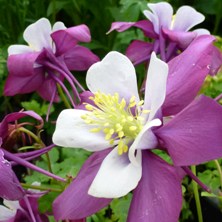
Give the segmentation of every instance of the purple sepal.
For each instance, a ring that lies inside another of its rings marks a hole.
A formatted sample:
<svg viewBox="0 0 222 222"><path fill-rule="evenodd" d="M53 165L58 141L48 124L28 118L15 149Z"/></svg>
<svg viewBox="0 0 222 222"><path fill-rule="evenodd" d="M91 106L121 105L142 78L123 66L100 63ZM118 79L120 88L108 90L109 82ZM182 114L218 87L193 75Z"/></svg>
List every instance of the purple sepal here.
<svg viewBox="0 0 222 222"><path fill-rule="evenodd" d="M166 124L155 131L156 137L157 135L162 142L162 145L167 149L175 165L180 166L184 166L195 165L215 159L222 158L222 138L221 134L222 130L222 107L218 104L212 99L202 95L174 117L168 122Z"/></svg>
<svg viewBox="0 0 222 222"><path fill-rule="evenodd" d="M8 59L7 64L9 72L9 75L6 81L4 88L4 95L9 96L13 96L17 94L21 94L28 93L35 91L42 83L44 79L44 72L41 66L34 68L34 65L38 56L39 56L39 52L35 53L28 53L22 54L10 55Z"/></svg>
<svg viewBox="0 0 222 222"><path fill-rule="evenodd" d="M79 42L89 42L91 41L91 37L89 29L86 25L82 24L83 25L80 25L69 28L63 30L59 30L55 32L52 33L51 36L56 46L56 56L58 56L64 53L68 50L74 46Z"/></svg>
<svg viewBox="0 0 222 222"><path fill-rule="evenodd" d="M222 66L222 53L217 47L213 47L212 57L212 61L210 67L210 73L208 73L212 76L216 75L219 71Z"/></svg>
<svg viewBox="0 0 222 222"><path fill-rule="evenodd" d="M69 70L82 71L87 70L91 65L100 60L98 56L97 56L93 53L87 48L82 46L76 45L65 52L63 55L64 60Z"/></svg>
<svg viewBox="0 0 222 222"><path fill-rule="evenodd" d="M11 167L11 164L4 158L4 154L2 150L0 148L0 197L1 197L8 200L18 200L22 198L25 194L25 192L21 186L16 176ZM1 141L0 143L1 145Z"/></svg>
<svg viewBox="0 0 222 222"><path fill-rule="evenodd" d="M210 70L210 65L212 61L212 51L214 50L213 41L215 40L213 36L208 35L204 35L196 38L186 50L178 56L173 59L169 62L169 74L167 83L166 98L162 108L163 114L165 116L174 115L180 111L190 103L196 96L202 85L205 78Z"/></svg>
<svg viewBox="0 0 222 222"><path fill-rule="evenodd" d="M127 222L160 222L177 222L179 217L182 204L181 178L178 176L176 168L175 168L164 161L154 154L148 151L143 151L143 159L142 161L143 175L137 187L133 192L133 198L130 207Z"/></svg>
<svg viewBox="0 0 222 222"><path fill-rule="evenodd" d="M142 30L145 36L151 38L156 38L159 36L155 33L153 25L149 20L140 20L142 21L134 22L113 22L109 31L107 32L109 33L113 31L114 30L119 31L117 32L122 32L132 27L136 27Z"/></svg>
<svg viewBox="0 0 222 222"><path fill-rule="evenodd" d="M96 198L92 196L88 195L88 190L99 169L102 162L107 155L111 151L108 149L103 151L97 152L91 155L86 161L82 167L78 175L64 192L57 197L53 204L53 209L54 215L57 220L63 219L67 219L74 220L81 219L93 214L109 204L112 199L100 198Z"/></svg>
<svg viewBox="0 0 222 222"><path fill-rule="evenodd" d="M148 61L153 50L153 44L151 43L146 42L138 40L134 40L129 46L126 51L126 53L127 57L131 60L134 65L136 65L145 61Z"/></svg>

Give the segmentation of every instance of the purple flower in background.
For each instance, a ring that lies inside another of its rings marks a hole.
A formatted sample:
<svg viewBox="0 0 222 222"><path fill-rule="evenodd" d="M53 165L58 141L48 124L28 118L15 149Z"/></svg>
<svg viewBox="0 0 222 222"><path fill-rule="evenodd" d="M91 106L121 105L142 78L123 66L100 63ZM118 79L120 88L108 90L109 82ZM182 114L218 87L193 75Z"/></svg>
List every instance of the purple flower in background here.
<svg viewBox="0 0 222 222"><path fill-rule="evenodd" d="M86 162L79 174L72 183L54 202L54 214L57 219L80 219L90 215L108 204L112 198L123 196L135 188L128 221L152 221L159 221L158 213L159 207L163 205L161 217L167 222L177 221L181 206L182 197L180 183L181 178L178 173L178 168L208 161L222 156L221 144L222 140L220 133L222 129L222 107L211 99L203 96L192 102L167 123L158 127L162 118L161 107L165 99L167 75L167 66L153 55L148 71L148 79L146 83L144 104L138 98L135 71L128 59L117 52L111 52L100 62L93 65L88 71L86 80L89 88L94 95L90 97L92 103L85 103L86 110L65 110L59 115L53 139L54 143L61 146L78 148L82 147L87 150L96 151ZM171 166L148 150L160 146L167 149L176 167ZM109 80L115 76L115 83ZM106 149L111 146L114 149ZM174 65L179 62L176 60Z"/></svg>
<svg viewBox="0 0 222 222"><path fill-rule="evenodd" d="M178 52L184 51L192 42L195 39L199 36L206 35L210 34L208 30L204 29L198 29L191 31L189 31L191 28L200 23L204 20L204 16L193 8L189 6L183 6L178 9L175 15L173 15L173 8L169 3L165 2L158 3L149 3L148 7L151 11L145 10L144 15L150 20L144 20L136 22L113 22L109 32L116 30L119 32L122 32L133 26L138 28L142 30L145 36L154 40L151 42L147 42L139 40L134 40L129 46L126 51L126 54L135 65L145 62L149 61L152 50L156 52L156 54L160 54L160 58L165 61L168 61L178 55ZM215 46L214 51L215 56L212 62L212 66L217 67L222 64L222 57L219 51ZM212 67L213 71L208 71L212 74L215 74L219 70Z"/></svg>
<svg viewBox="0 0 222 222"><path fill-rule="evenodd" d="M74 96L74 100L79 97L76 86L83 90L81 86L69 70L74 70L78 71L87 70L93 63L98 61L98 57L95 55L88 49L77 44L80 42L88 42L91 40L89 28L85 25L80 25L69 28L66 28L62 22L56 22L52 28L49 21L45 18L41 18L36 22L27 27L24 32L23 36L28 45L11 45L8 50L9 55L7 64L8 64L9 75L6 81L4 92L5 96L12 96L18 94L30 93L36 91L42 98L51 102L58 101L57 88L56 83L60 85L69 98L73 106L75 106L73 99L63 82L65 80L70 84Z"/></svg>
<svg viewBox="0 0 222 222"><path fill-rule="evenodd" d="M30 194L25 197L19 201L13 201L5 200L3 201L4 207L2 204L0 207L0 222L14 222L18 221L29 222L48 222L48 219L46 215L40 213L38 209L38 198L42 195L38 194Z"/></svg>
<svg viewBox="0 0 222 222"><path fill-rule="evenodd" d="M25 117L30 117L38 121L39 123L39 125L34 126L38 129L40 129L42 128L44 123L43 122L42 118L36 113L32 111L20 111L22 112L17 112L11 113L6 115L2 121L0 123L0 137L2 140L2 146L7 149L10 150L12 150L13 149L15 144L20 140L26 138L23 136L19 136L19 138L18 139L18 134L23 135L25 134L16 130L20 127L24 127L26 125L34 125L34 123L29 122L25 122L19 123L18 120Z"/></svg>

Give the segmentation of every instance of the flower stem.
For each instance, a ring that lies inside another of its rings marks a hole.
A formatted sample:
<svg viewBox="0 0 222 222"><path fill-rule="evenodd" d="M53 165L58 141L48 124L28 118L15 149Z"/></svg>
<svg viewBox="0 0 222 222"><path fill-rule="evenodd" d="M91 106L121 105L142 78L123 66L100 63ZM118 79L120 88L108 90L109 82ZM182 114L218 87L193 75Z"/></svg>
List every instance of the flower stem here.
<svg viewBox="0 0 222 222"><path fill-rule="evenodd" d="M68 107L68 109L72 108L64 94L62 89L60 85L58 83L57 85L58 90L60 97L61 95L61 98L63 101L67 109Z"/></svg>
<svg viewBox="0 0 222 222"><path fill-rule="evenodd" d="M197 211L198 218L198 222L203 222L202 212L200 200L199 196L197 183L193 180L192 181L193 190L194 194L195 200ZM191 169L194 175L196 175L196 166L191 166Z"/></svg>
<svg viewBox="0 0 222 222"><path fill-rule="evenodd" d="M23 132L32 137L38 144L42 144L42 143L41 139L32 132L29 130L23 127L21 127L17 129L21 132Z"/></svg>
<svg viewBox="0 0 222 222"><path fill-rule="evenodd" d="M33 185L22 183L20 183L23 188L28 188L37 190L46 191L63 192L62 191L64 190L55 188L44 186L39 186Z"/></svg>
<svg viewBox="0 0 222 222"><path fill-rule="evenodd" d="M214 162L217 168L219 174L220 182L221 190L222 188L222 170L218 161L219 160L214 160Z"/></svg>

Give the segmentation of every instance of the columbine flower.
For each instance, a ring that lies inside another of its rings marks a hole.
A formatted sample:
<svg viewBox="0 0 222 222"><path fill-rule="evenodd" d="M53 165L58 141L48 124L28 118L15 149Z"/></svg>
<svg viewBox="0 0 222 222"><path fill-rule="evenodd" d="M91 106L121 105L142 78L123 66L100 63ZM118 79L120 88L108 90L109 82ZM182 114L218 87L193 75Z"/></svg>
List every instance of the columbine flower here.
<svg viewBox="0 0 222 222"><path fill-rule="evenodd" d="M193 8L189 6L181 6L173 17L173 8L169 3L165 2L161 2L159 3L149 3L148 8L152 11L145 10L144 15L150 20L144 20L136 22L113 22L111 28L108 33L116 29L118 32L122 32L133 26L138 28L142 30L145 36L155 40L152 42L146 42L139 40L134 40L129 46L126 51L126 55L130 58L132 62L136 65L149 60L152 51L156 51L156 54L160 54L161 60L168 61L177 56L179 51L184 51L191 43L196 37L204 35L210 35L209 31L205 29L200 29L189 31L191 28L200 23L204 20L204 16ZM219 63L219 67L222 63L222 59L220 55L220 61L215 61L213 58L212 62L214 67L214 71L209 70L211 74L216 74L219 68L217 63ZM218 60L219 51L215 47L215 58Z"/></svg>
<svg viewBox="0 0 222 222"><path fill-rule="evenodd" d="M65 110L61 113L57 121L56 130L53 136L54 143L61 146L72 147L84 147L86 150L95 151L103 150L111 146L115 147L104 161L89 190L89 194L98 197L105 197L109 198L120 197L126 194L135 188L141 178L142 172L142 161L141 150L145 148L154 148L157 144L157 140L152 132L152 128L161 125L161 121L155 118L159 109L163 102L165 97L165 90L168 71L168 66L160 60L153 54L148 74L150 81L149 81L144 101L139 99L136 79L135 70L131 62L124 56L116 52L110 52L101 63L97 63L88 70L86 81L90 90L94 95L91 99L96 105L85 104L86 110L71 109ZM162 87L159 93L153 94L160 83ZM160 81L155 83L155 75L159 76ZM111 69L110 64L115 64L115 68ZM112 189L107 189L107 187L112 187ZM106 78L103 77L106 72ZM107 86L108 83L113 86ZM115 82L111 81L115 78Z"/></svg>
<svg viewBox="0 0 222 222"><path fill-rule="evenodd" d="M69 98L73 106L75 105L71 96L64 84L62 80L66 79L71 86L74 96L78 98L79 96L76 87L79 87L84 90L69 70L87 70L91 64L98 61L98 57L85 47L78 45L78 42L89 42L91 39L89 30L86 25L80 25L69 28L66 28L62 22L56 22L52 28L50 23L45 17L37 21L26 28L23 36L28 45L11 45L8 50L9 56L7 64L8 64L9 75L6 81L4 92L5 96L12 96L18 94L22 94L37 91L42 98L52 102L54 101L58 101L57 88L56 84L58 83L62 88Z"/></svg>
<svg viewBox="0 0 222 222"><path fill-rule="evenodd" d="M79 219L89 216L110 203L111 198L123 196L135 187L127 221L137 221L144 222L148 220L152 222L160 221L159 209L161 208L161 217L166 222L177 222L182 202L182 196L180 182L184 172L177 171L182 167L200 163L221 157L222 153L221 147L222 141L220 133L222 129L222 108L213 100L204 96L199 97L165 124L159 127L162 119L161 110L165 97L167 74L167 65L152 55L148 73L148 81L146 82L144 104L139 98L137 92L137 86L134 68L127 58L117 52L111 52L100 62L93 65L88 71L86 80L89 88L94 95L90 97L92 103L85 104L86 110L65 110L59 115L53 140L57 145L76 148L81 147L87 150L96 151L86 162L73 182L53 203L55 219ZM161 146L169 152L175 166L170 165L151 152L151 148ZM114 147L109 149L106 147Z"/></svg>

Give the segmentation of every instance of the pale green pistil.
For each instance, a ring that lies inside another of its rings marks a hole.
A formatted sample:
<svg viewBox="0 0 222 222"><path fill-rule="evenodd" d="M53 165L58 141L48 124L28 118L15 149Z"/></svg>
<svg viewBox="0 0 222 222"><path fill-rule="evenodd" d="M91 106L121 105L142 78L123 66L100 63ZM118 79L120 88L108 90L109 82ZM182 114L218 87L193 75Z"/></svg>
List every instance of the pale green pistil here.
<svg viewBox="0 0 222 222"><path fill-rule="evenodd" d="M128 105L123 97L120 101L119 97L119 93L115 93L114 95L106 94L100 92L96 92L93 97L89 97L95 104L95 106L91 105L87 103L85 104L85 108L92 112L80 117L88 124L96 126L89 131L94 132L98 132L103 131L104 133L105 139L109 141L112 146L115 140L119 141L118 142L118 151L119 155L120 155L128 151L128 147L127 142L134 140L141 130L142 130L143 124L142 125L143 118L140 116L142 112L149 112L146 110L142 110L141 106L143 105L143 99L136 104L135 97L136 96L132 96ZM134 106L135 110L135 115L133 115L131 111Z"/></svg>

